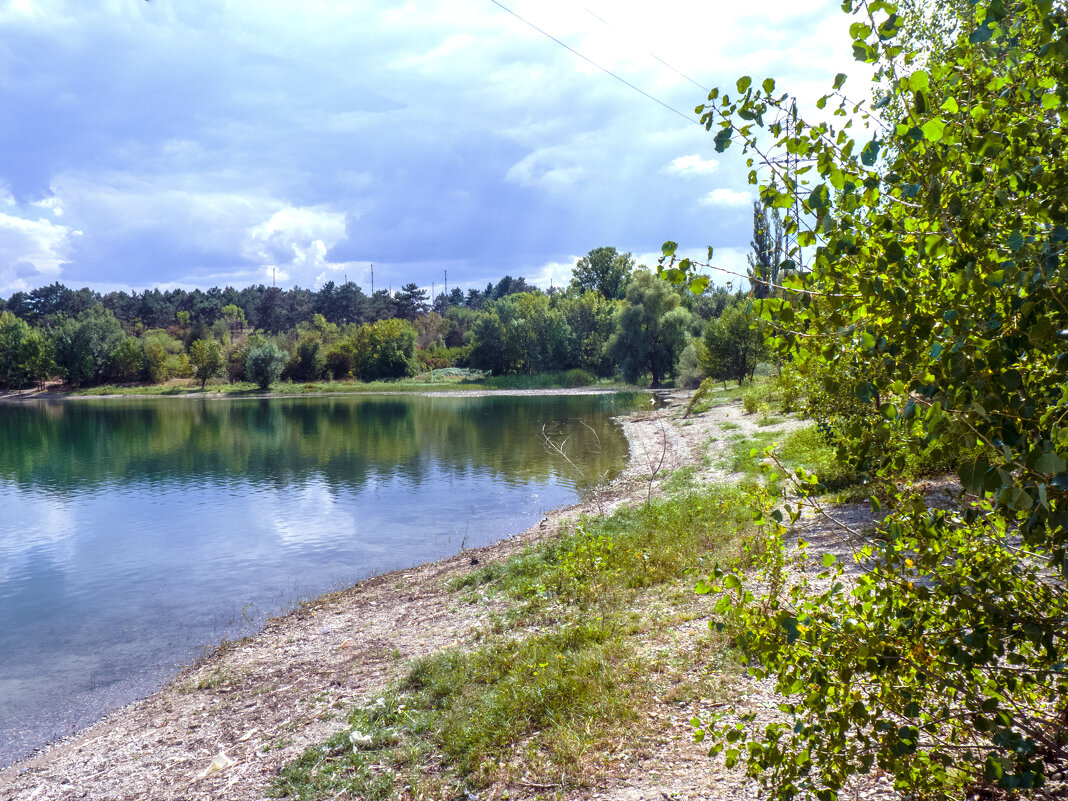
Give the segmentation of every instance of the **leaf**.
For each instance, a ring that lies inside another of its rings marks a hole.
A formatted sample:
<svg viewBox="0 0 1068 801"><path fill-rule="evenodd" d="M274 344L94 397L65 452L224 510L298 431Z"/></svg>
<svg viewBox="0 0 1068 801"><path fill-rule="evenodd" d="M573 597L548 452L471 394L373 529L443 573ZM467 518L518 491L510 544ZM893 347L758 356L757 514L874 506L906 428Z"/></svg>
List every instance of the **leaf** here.
<svg viewBox="0 0 1068 801"><path fill-rule="evenodd" d="M831 553L825 553L822 558L822 562L823 566L829 568L837 561L837 557Z"/></svg>
<svg viewBox="0 0 1068 801"><path fill-rule="evenodd" d="M668 258L674 255L679 245L673 241L665 241L662 246L662 253L663 257Z"/></svg>
<svg viewBox="0 0 1068 801"><path fill-rule="evenodd" d="M732 130L729 128L724 128L716 134L714 138L715 150L720 153L724 152L729 146L731 142Z"/></svg>
<svg viewBox="0 0 1068 801"><path fill-rule="evenodd" d="M767 95L771 95L774 91L775 87L775 83L774 79L768 78L763 81L762 86L763 90Z"/></svg>
<svg viewBox="0 0 1068 801"><path fill-rule="evenodd" d="M972 32L968 39L969 43L974 44L982 43L990 40L992 36L993 30L989 24L984 24Z"/></svg>
<svg viewBox="0 0 1068 801"><path fill-rule="evenodd" d="M866 166L873 166L877 160L880 148L880 144L878 140L873 140L865 145L861 153L861 161Z"/></svg>
<svg viewBox="0 0 1068 801"><path fill-rule="evenodd" d="M939 141L943 138L945 127L945 123L939 119L931 119L923 125L921 129L925 138L931 141Z"/></svg>
<svg viewBox="0 0 1068 801"><path fill-rule="evenodd" d="M1041 456L1036 462L1034 466L1035 471L1041 473L1054 474L1064 471L1067 465L1065 459L1054 452L1048 451Z"/></svg>
<svg viewBox="0 0 1068 801"><path fill-rule="evenodd" d="M736 84L738 93L744 93L748 89L752 82L752 79L748 76L743 76L737 80Z"/></svg>
<svg viewBox="0 0 1068 801"><path fill-rule="evenodd" d="M844 73L838 73L834 81L833 88L836 90L841 89L847 79L847 75Z"/></svg>
<svg viewBox="0 0 1068 801"><path fill-rule="evenodd" d="M1017 230L1010 233L1010 234L1007 240L1007 247L1014 252L1018 252L1025 242L1021 233L1021 232Z"/></svg>
<svg viewBox="0 0 1068 801"><path fill-rule="evenodd" d="M975 493L982 493L986 475L990 466L988 461L983 456L978 456L973 459L962 462L958 470L958 474L964 487L969 491Z"/></svg>

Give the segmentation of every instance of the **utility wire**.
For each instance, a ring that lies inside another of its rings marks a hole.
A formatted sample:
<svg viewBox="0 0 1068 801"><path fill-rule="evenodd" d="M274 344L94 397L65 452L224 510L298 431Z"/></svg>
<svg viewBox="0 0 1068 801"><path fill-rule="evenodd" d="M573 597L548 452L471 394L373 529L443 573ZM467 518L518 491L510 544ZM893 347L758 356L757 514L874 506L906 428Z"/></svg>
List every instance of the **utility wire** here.
<svg viewBox="0 0 1068 801"><path fill-rule="evenodd" d="M523 17L497 0L489 0L495 5L518 19L536 31L550 39L593 66L614 78L621 83L682 118L688 122L701 125L700 121L691 116L684 113L638 87L617 74L599 64L554 36Z"/></svg>
<svg viewBox="0 0 1068 801"><path fill-rule="evenodd" d="M710 92L709 88L705 86L667 62L651 51L646 50L646 54L667 68L706 93ZM604 19L588 7L584 7L585 11L604 25L618 33L624 33L620 29Z"/></svg>

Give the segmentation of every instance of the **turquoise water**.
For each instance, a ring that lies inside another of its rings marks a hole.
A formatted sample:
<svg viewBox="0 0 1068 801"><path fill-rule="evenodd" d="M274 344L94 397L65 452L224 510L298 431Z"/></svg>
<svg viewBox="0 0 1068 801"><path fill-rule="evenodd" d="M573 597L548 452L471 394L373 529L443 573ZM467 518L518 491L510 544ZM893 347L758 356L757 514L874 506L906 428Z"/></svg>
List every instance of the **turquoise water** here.
<svg viewBox="0 0 1068 801"><path fill-rule="evenodd" d="M0 406L0 766L89 723L108 711L149 692L223 638L245 635L296 602L379 573L431 560L518 533L549 509L575 500L591 484L618 474L628 454L621 430L610 418L633 410L640 399L632 395L472 398L363 396L286 399L126 399L47 401ZM546 449L542 430L566 444L575 466Z"/></svg>

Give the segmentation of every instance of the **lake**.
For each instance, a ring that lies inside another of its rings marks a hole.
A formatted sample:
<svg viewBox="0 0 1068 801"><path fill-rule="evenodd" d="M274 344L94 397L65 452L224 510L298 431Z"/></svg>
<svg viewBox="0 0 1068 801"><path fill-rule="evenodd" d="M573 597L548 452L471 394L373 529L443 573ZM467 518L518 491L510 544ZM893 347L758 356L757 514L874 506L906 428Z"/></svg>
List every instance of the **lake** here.
<svg viewBox="0 0 1068 801"><path fill-rule="evenodd" d="M646 396L600 394L547 397L348 396L262 399L155 398L45 401L0 405L0 767L152 690L219 641L255 632L267 618L304 600L379 573L441 558L465 548L485 545L522 531L548 509L577 500L593 484L614 477L626 465L627 445L613 416L631 412ZM542 430L565 445L572 464L546 448Z"/></svg>

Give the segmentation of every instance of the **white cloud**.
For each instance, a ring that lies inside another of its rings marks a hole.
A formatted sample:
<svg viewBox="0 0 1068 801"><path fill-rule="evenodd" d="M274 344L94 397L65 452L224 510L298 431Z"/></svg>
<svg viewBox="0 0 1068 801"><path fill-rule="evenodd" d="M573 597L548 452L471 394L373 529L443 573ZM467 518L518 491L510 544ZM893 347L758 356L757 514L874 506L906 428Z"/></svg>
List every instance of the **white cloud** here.
<svg viewBox="0 0 1068 801"><path fill-rule="evenodd" d="M664 168L665 171L686 176L695 175L708 175L716 173L719 169L721 163L714 159L704 159L698 154L676 157L671 163Z"/></svg>
<svg viewBox="0 0 1068 801"><path fill-rule="evenodd" d="M562 261L551 261L536 268L525 278L528 282L544 290L552 288L566 288L570 283L575 265L581 257L576 255Z"/></svg>
<svg viewBox="0 0 1068 801"><path fill-rule="evenodd" d="M14 292L27 290L50 283L59 277L62 267L69 255L73 241L81 232L45 219L27 219L0 211L0 296L8 296Z"/></svg>
<svg viewBox="0 0 1068 801"><path fill-rule="evenodd" d="M244 251L246 256L259 266L264 280L275 279L287 282L294 278L299 283L319 282L328 268L338 272L346 265L330 263L326 258L328 250L346 235L345 215L320 208L297 208L289 206L273 213L268 219L247 229Z"/></svg>
<svg viewBox="0 0 1068 801"><path fill-rule="evenodd" d="M737 190L727 187L721 187L711 191L702 198L700 202L704 205L717 206L742 206L753 202L753 196L751 192Z"/></svg>
<svg viewBox="0 0 1068 801"><path fill-rule="evenodd" d="M580 181L585 173L576 152L566 145L560 145L536 150L527 155L508 170L505 176L506 180L523 186L553 190L567 189Z"/></svg>

